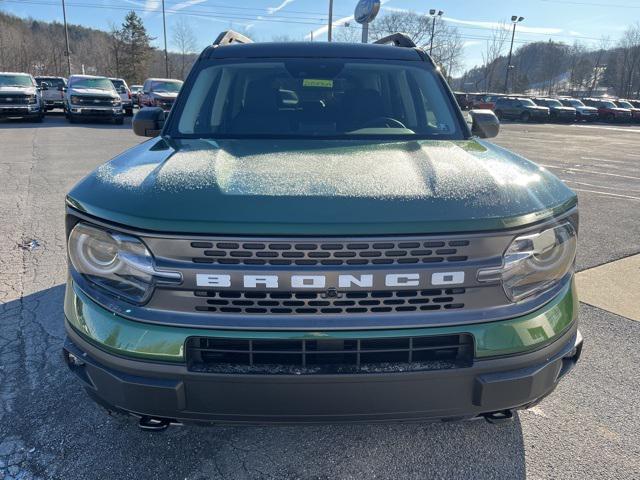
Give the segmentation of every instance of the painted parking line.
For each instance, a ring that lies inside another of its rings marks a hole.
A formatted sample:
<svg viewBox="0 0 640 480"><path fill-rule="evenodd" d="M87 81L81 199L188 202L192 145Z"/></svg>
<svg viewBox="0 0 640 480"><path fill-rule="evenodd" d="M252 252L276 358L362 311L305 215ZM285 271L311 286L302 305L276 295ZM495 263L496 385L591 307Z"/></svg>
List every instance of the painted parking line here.
<svg viewBox="0 0 640 480"><path fill-rule="evenodd" d="M575 180L571 179L563 179L563 182L575 184L590 187L599 189L619 191L621 190L628 193L631 192L636 193L640 193L640 189L632 189L624 187L617 186L613 186L598 185L590 183Z"/></svg>
<svg viewBox="0 0 640 480"><path fill-rule="evenodd" d="M608 130L624 132L636 133L640 133L640 129L635 128L613 127L606 126L586 125L571 125L570 128L580 128L593 129Z"/></svg>
<svg viewBox="0 0 640 480"><path fill-rule="evenodd" d="M636 321L640 321L640 302L638 302L638 292L640 292L640 255L635 255L621 260L608 263L604 265L579 272L576 276L577 288L579 295L580 301Z"/></svg>
<svg viewBox="0 0 640 480"><path fill-rule="evenodd" d="M587 173L599 175L612 176L631 179L640 180L640 177L638 177L627 175L618 174L588 170L566 167L543 164L537 164L539 165L548 168L563 170L568 171L573 171L583 173Z"/></svg>
<svg viewBox="0 0 640 480"><path fill-rule="evenodd" d="M581 160L586 160L610 163L616 163L620 164L629 165L629 161L621 160L616 160L601 158L592 157L584 156L580 156ZM622 156L625 156L629 154L627 154L622 154Z"/></svg>
<svg viewBox="0 0 640 480"><path fill-rule="evenodd" d="M578 192L582 192L598 194L606 196L636 200L640 201L640 197L628 196L629 195L616 194L608 192L604 192L595 190L584 189L571 187L573 188L571 189Z"/></svg>

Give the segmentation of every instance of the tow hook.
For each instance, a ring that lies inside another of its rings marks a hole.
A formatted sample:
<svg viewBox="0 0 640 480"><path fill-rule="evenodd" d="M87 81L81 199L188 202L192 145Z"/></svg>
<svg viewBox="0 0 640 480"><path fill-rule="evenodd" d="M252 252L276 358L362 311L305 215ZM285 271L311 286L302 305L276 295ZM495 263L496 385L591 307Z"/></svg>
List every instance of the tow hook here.
<svg viewBox="0 0 640 480"><path fill-rule="evenodd" d="M138 425L141 430L150 431L161 431L167 429L170 424L171 424L171 420L166 418L160 418L144 416L139 419Z"/></svg>
<svg viewBox="0 0 640 480"><path fill-rule="evenodd" d="M482 415L488 423L495 424L500 424L505 423L512 422L514 417L513 410L509 409L489 413Z"/></svg>

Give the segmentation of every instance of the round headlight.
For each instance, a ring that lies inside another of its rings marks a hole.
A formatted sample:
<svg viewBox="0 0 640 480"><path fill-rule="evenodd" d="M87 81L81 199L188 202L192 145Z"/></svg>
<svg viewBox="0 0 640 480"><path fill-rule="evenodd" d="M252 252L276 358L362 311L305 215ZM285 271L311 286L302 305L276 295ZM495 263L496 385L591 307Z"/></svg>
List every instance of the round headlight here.
<svg viewBox="0 0 640 480"><path fill-rule="evenodd" d="M506 295L515 302L530 296L541 293L553 287L573 269L577 245L577 232L571 223L566 222L552 228L536 233L520 236L514 239L503 255L503 267L479 270L478 280L482 282L501 280Z"/></svg>
<svg viewBox="0 0 640 480"><path fill-rule="evenodd" d="M148 299L157 280L164 282L181 282L181 274L177 272L157 271L155 267L152 255L141 240L135 237L105 230L83 223L78 223L71 231L68 241L68 248L69 258L74 269L90 282L131 301L141 303Z"/></svg>

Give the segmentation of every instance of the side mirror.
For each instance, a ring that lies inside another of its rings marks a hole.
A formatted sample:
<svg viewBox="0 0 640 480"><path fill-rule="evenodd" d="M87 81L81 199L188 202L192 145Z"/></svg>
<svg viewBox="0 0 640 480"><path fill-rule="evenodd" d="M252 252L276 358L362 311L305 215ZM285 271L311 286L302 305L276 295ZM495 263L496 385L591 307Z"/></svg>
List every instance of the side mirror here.
<svg viewBox="0 0 640 480"><path fill-rule="evenodd" d="M44 90L48 90L49 88L49 84L46 82L42 82L40 88L40 89L44 91Z"/></svg>
<svg viewBox="0 0 640 480"><path fill-rule="evenodd" d="M119 93L124 94L128 93L127 92L127 89L124 87L120 87L119 92Z"/></svg>
<svg viewBox="0 0 640 480"><path fill-rule="evenodd" d="M66 87L62 86L58 86L58 91L64 92L68 89Z"/></svg>
<svg viewBox="0 0 640 480"><path fill-rule="evenodd" d="M143 108L134 116L132 123L134 133L139 136L150 137L155 137L159 135L165 120L165 114L161 107L152 107L148 108Z"/></svg>
<svg viewBox="0 0 640 480"><path fill-rule="evenodd" d="M500 122L492 110L477 109L479 110L470 110L469 113L472 119L472 124L471 128L472 134L480 138L492 138L498 135L500 128Z"/></svg>

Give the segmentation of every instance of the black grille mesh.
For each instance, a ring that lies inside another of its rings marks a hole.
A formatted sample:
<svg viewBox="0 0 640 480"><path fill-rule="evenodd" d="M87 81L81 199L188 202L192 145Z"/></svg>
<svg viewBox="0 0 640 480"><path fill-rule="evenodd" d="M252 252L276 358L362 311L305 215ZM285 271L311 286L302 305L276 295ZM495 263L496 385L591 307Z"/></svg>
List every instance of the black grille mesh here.
<svg viewBox="0 0 640 480"><path fill-rule="evenodd" d="M358 339L306 339L302 340L238 339L203 337L190 337L186 343L186 356L189 369L193 371L227 373L295 374L342 373L375 373L393 371L411 371L469 367L473 360L473 337L468 334Z"/></svg>

